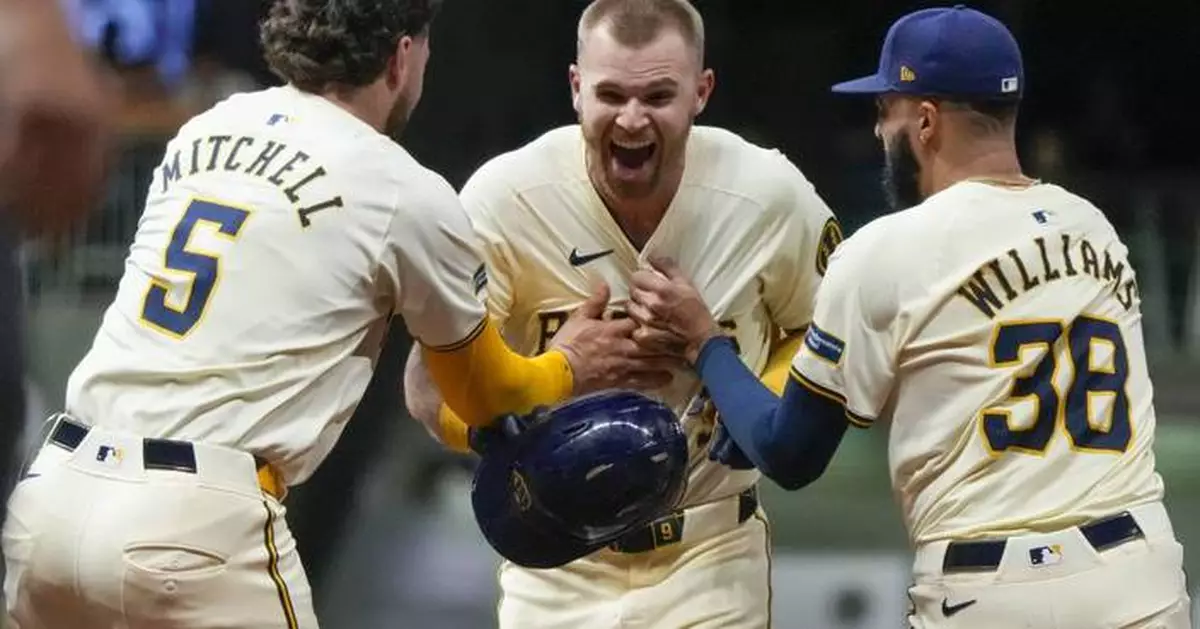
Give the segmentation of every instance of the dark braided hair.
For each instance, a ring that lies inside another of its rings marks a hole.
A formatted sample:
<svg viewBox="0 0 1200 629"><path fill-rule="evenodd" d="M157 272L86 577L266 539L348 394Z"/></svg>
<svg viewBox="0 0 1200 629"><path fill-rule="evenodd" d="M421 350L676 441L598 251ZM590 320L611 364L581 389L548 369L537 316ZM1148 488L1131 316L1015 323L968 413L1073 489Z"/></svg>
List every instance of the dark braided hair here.
<svg viewBox="0 0 1200 629"><path fill-rule="evenodd" d="M267 16L260 25L260 37L266 61L277 76L305 91L317 92L331 85L358 87L368 85L380 77L402 36L417 36L426 33L443 0L274 0Z"/></svg>

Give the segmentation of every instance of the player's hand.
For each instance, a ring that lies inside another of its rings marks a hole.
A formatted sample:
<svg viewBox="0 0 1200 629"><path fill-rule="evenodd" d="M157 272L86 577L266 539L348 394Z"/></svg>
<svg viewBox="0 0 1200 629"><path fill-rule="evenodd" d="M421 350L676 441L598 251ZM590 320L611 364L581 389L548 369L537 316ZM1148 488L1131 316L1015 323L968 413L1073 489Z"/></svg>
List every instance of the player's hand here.
<svg viewBox="0 0 1200 629"><path fill-rule="evenodd" d="M754 465L731 437L718 420L715 427L709 448L708 459L736 470L754 469Z"/></svg>
<svg viewBox="0 0 1200 629"><path fill-rule="evenodd" d="M69 34L48 7L55 4L48 2L45 7L16 10L0 39L0 192L6 211L18 213L20 226L29 234L60 232L76 223L98 205L108 173L111 116L115 106L115 94L108 76L71 42Z"/></svg>
<svg viewBox="0 0 1200 629"><path fill-rule="evenodd" d="M644 323L642 319L631 314L631 318L638 322L638 327L634 330L632 337L642 349L648 352L676 356L684 363L690 363L686 356L687 340L670 330L660 328Z"/></svg>
<svg viewBox="0 0 1200 629"><path fill-rule="evenodd" d="M563 352L567 357L573 371L575 395L613 388L629 388L637 390L648 390L667 386L672 380L671 370L684 366L678 357L645 350L631 337L639 324L629 319L604 320L603 316L611 295L608 285L602 283L588 300L565 321L549 346Z"/></svg>
<svg viewBox="0 0 1200 629"><path fill-rule="evenodd" d="M628 310L630 317L643 327L634 336L639 343L650 348L673 345L689 363L694 364L701 348L707 340L722 333L699 292L678 266L671 259L650 259L651 269L639 269L632 277Z"/></svg>

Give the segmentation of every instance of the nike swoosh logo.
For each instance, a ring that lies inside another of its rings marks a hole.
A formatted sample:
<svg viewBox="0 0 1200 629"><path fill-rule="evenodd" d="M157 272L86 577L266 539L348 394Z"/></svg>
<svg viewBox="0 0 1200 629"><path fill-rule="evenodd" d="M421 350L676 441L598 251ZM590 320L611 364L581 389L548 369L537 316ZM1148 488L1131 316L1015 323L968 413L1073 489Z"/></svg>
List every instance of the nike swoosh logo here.
<svg viewBox="0 0 1200 629"><path fill-rule="evenodd" d="M581 266L593 261L604 257L613 253L612 249L602 251L590 254L582 255L578 252L577 248L573 248L569 255L569 261L572 266Z"/></svg>
<svg viewBox="0 0 1200 629"><path fill-rule="evenodd" d="M952 605L948 605L948 600L944 598L941 607L943 615L948 618L973 605L977 602L975 599L968 600L963 602Z"/></svg>

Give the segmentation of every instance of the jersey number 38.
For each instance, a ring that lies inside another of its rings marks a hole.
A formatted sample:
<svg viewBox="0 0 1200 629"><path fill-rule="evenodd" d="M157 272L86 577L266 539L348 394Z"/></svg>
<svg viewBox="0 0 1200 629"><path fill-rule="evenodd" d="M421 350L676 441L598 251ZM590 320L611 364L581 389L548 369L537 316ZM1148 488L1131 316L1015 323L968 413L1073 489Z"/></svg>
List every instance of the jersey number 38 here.
<svg viewBox="0 0 1200 629"><path fill-rule="evenodd" d="M1080 451L1120 453L1126 450L1132 437L1130 401L1126 389L1128 374L1128 354L1119 326L1114 322L1081 315L1068 327L1057 321L1027 321L1001 324L996 328L990 350L992 366L1005 367L1019 364L1023 350L1042 346L1046 351L1032 369L1015 377L1007 400L997 407L986 409L982 415L982 430L987 444L994 453L1013 451L1039 454L1045 451L1061 423L1073 448ZM1032 421L1013 422L1016 403L1027 399L1033 407ZM1062 362L1068 362L1072 371L1068 387L1060 391L1055 381ZM1064 351L1057 349L1061 341ZM1107 408L1107 413L1096 412Z"/></svg>

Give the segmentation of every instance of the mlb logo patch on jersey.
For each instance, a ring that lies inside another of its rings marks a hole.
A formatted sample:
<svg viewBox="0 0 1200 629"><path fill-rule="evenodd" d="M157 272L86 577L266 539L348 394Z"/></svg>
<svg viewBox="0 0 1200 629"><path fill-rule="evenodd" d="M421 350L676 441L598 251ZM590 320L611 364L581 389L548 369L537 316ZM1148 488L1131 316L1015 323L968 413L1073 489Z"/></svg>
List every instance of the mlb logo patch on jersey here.
<svg viewBox="0 0 1200 629"><path fill-rule="evenodd" d="M275 113L268 118L267 125L270 126L275 126L281 123L289 123L293 121L292 117L285 114Z"/></svg>
<svg viewBox="0 0 1200 629"><path fill-rule="evenodd" d="M844 341L822 330L813 323L805 336L805 345L816 355L836 365L840 364L845 346Z"/></svg>
<svg viewBox="0 0 1200 629"><path fill-rule="evenodd" d="M108 463L115 465L120 463L123 458L123 453L121 449L117 447L105 445L102 445L98 448L96 457L97 461Z"/></svg>
<svg viewBox="0 0 1200 629"><path fill-rule="evenodd" d="M1029 557L1030 565L1034 567L1041 567L1053 565L1060 563L1063 557L1061 545L1056 544L1054 545L1034 547L1029 550Z"/></svg>
<svg viewBox="0 0 1200 629"><path fill-rule="evenodd" d="M1053 215L1051 212L1039 209L1032 212L1031 215L1037 223L1044 225L1049 224Z"/></svg>

